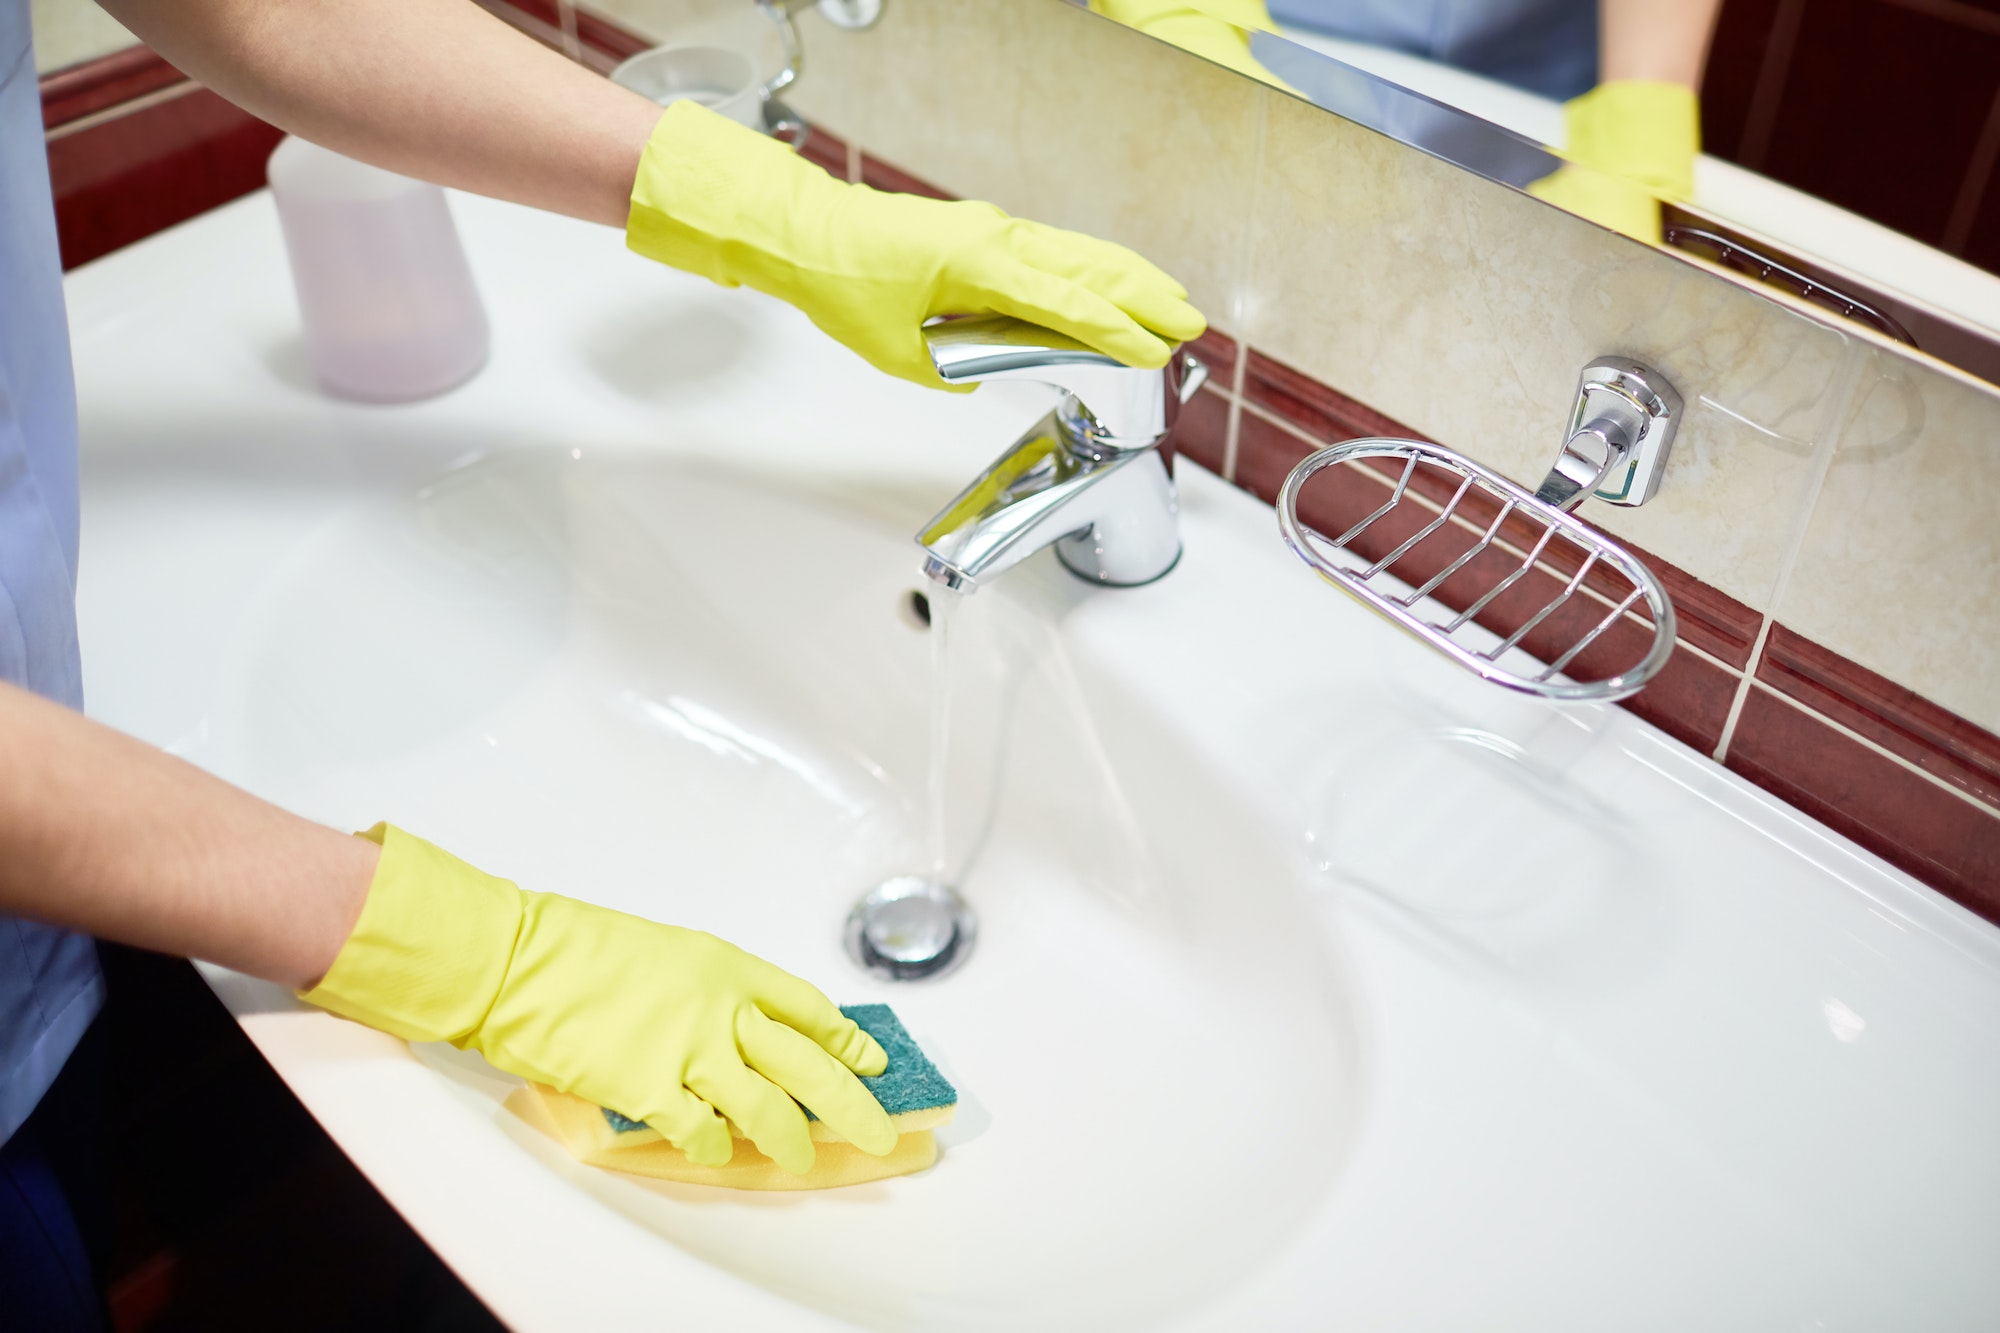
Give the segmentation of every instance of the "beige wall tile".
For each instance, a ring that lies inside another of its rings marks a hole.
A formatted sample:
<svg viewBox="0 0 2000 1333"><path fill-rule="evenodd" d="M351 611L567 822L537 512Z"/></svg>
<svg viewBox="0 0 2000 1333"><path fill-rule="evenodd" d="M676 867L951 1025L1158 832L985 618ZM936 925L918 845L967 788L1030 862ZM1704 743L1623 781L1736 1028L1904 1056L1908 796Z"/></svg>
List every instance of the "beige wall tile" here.
<svg viewBox="0 0 2000 1333"><path fill-rule="evenodd" d="M1846 341L1842 335L1685 264L1280 94L1272 93L1258 208L1247 337L1269 353L1533 487L1555 458L1582 365L1603 352L1632 356L1656 366L1682 391L1688 405L1661 493L1641 510L1587 503L1584 516L1702 577L1754 607L1768 608L1816 473L1812 447Z"/></svg>
<svg viewBox="0 0 2000 1333"><path fill-rule="evenodd" d="M136 44L138 40L93 0L31 0L31 19L38 73L46 73L109 54Z"/></svg>
<svg viewBox="0 0 2000 1333"><path fill-rule="evenodd" d="M1871 348L1790 581L1776 615L1791 628L1987 728L2000 731L2000 394L1914 365L1898 355Z"/></svg>

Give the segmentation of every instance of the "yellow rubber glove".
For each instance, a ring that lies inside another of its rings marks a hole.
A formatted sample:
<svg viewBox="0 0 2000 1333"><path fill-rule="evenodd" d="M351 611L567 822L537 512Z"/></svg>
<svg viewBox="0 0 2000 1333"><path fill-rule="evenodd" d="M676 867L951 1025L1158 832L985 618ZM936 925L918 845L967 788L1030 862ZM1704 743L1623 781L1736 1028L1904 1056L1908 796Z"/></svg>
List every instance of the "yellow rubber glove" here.
<svg viewBox="0 0 2000 1333"><path fill-rule="evenodd" d="M1623 80L1608 82L1564 105L1568 145L1563 155L1570 165L1528 186L1530 193L1630 236L1658 245L1661 239L1659 200L1684 200L1692 197L1694 164L1699 152L1699 110L1695 92L1681 83Z"/></svg>
<svg viewBox="0 0 2000 1333"><path fill-rule="evenodd" d="M1250 50L1250 33L1274 29L1264 0L1089 0L1092 11L1212 61L1287 91L1296 91L1255 59Z"/></svg>
<svg viewBox="0 0 2000 1333"><path fill-rule="evenodd" d="M644 151L632 195L626 240L635 252L727 285L747 285L798 306L817 326L887 373L942 388L919 331L925 320L938 315L999 313L1055 329L1132 366L1164 366L1174 345L1201 335L1206 323L1186 300L1186 289L1136 254L1115 244L1008 216L990 203L940 201L841 183L779 143L686 100L667 108Z"/></svg>
<svg viewBox="0 0 2000 1333"><path fill-rule="evenodd" d="M898 1137L885 1112L853 1074L880 1074L888 1062L883 1049L810 984L707 934L660 924L552 894L528 892L477 870L427 842L385 824L362 835L382 845L380 862L356 926L328 972L304 1000L411 1041L441 1040L479 1051L495 1066L648 1123L699 1165L722 1165L732 1156L728 1116L764 1154L795 1175L811 1170L815 1155L801 1102L840 1135L877 1157L894 1149Z"/></svg>

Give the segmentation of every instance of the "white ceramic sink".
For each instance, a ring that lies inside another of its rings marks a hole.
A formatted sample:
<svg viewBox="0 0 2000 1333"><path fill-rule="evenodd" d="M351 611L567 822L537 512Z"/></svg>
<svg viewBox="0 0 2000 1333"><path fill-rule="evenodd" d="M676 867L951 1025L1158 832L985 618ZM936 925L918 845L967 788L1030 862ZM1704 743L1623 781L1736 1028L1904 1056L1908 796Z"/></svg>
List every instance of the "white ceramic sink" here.
<svg viewBox="0 0 2000 1333"><path fill-rule="evenodd" d="M874 377L780 306L643 266L607 233L472 199L455 203L498 331L493 365L439 401L393 410L327 403L305 381L271 207L257 196L73 274L70 285L85 433L83 626L91 711L301 812L349 827L388 817L518 881L721 933L853 1001L888 999L963 1093L940 1163L924 1175L813 1196L732 1195L584 1169L501 1106L514 1081L447 1047L414 1051L227 972L207 973L254 1041L364 1171L494 1309L516 1327L1229 1328L1984 1328L2000 1299L2000 933L1614 709L1555 712L1463 678L1294 568L1264 507L1184 467L1186 558L1151 589L1090 591L1041 555L965 605L954 622L951 841L983 930L972 960L944 980L895 987L863 975L840 952L840 921L859 892L922 861L931 669L928 635L908 614L917 526L1034 416L1044 400L1019 386L940 396Z"/></svg>

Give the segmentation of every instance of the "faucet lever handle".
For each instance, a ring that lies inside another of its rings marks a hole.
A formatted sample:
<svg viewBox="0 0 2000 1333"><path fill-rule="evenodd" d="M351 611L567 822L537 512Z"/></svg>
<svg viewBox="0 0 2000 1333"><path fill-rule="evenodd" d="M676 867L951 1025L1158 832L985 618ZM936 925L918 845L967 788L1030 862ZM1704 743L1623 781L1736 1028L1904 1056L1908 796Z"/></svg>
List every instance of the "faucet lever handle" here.
<svg viewBox="0 0 2000 1333"><path fill-rule="evenodd" d="M1642 505L1656 493L1684 405L1673 385L1658 371L1628 358L1604 355L1583 368L1563 449L1535 497L1570 512L1591 497L1626 507Z"/></svg>
<svg viewBox="0 0 2000 1333"><path fill-rule="evenodd" d="M1147 369L1128 366L1062 333L1009 316L979 316L927 325L922 332L937 372L948 385L971 384L995 380L1021 380L1051 384L1069 395L1058 414L1069 444L1091 453L1122 453L1153 447L1169 433L1181 402L1192 393L1205 373L1192 358L1175 355L1164 368Z"/></svg>

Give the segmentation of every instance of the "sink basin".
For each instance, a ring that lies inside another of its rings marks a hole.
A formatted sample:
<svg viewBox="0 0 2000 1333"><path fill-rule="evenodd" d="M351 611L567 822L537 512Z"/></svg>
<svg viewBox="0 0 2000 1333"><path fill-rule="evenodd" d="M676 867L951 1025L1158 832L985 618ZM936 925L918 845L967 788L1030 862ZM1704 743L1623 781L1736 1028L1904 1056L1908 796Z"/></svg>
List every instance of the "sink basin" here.
<svg viewBox="0 0 2000 1333"><path fill-rule="evenodd" d="M965 1095L940 1168L918 1179L779 1201L569 1170L593 1196L693 1254L799 1301L881 1327L984 1328L1124 1326L1213 1294L1258 1260L1329 1185L1353 1124L1358 1088L1347 1010L1297 876L1172 742L1062 651L1049 616L1066 598L983 595L961 610L952 629L960 752L951 787L959 883L983 916L983 942L963 976L931 986L884 987L856 973L836 946L847 905L875 881L922 865L931 645L905 613L916 564L907 533L745 475L645 461L602 466L558 456L463 467L405 497L342 514L275 570L222 667L224 690L203 755L221 772L296 809L340 814L361 800L528 883L719 934L821 982L843 1000L890 1000ZM1204 1093L1190 1071L1225 1051L1226 1097ZM521 1127L522 1146L547 1161L559 1156Z"/></svg>
<svg viewBox="0 0 2000 1333"><path fill-rule="evenodd" d="M80 604L92 712L304 814L350 828L389 818L521 883L716 932L814 980L841 1002L889 1001L963 1095L938 1165L925 1174L815 1195L737 1195L586 1169L503 1105L515 1081L450 1048L412 1049L219 968L204 973L254 1041L357 1165L512 1327L955 1328L1982 1328L1999 1299L2000 933L1617 709L1556 710L1481 686L1321 587L1280 547L1268 508L1183 467L1186 557L1167 580L1130 592L1089 589L1037 556L954 612L948 853L982 926L971 960L946 978L897 986L862 973L840 949L842 918L866 888L924 865L933 636L912 613L918 526L1047 402L1019 385L948 397L871 377L784 307L634 264L605 232L473 199L456 203L496 328L495 363L453 395L400 409L333 404L302 379L275 220L257 196L72 275L69 289L83 409L86 558ZM701 374L676 377L694 328Z"/></svg>

